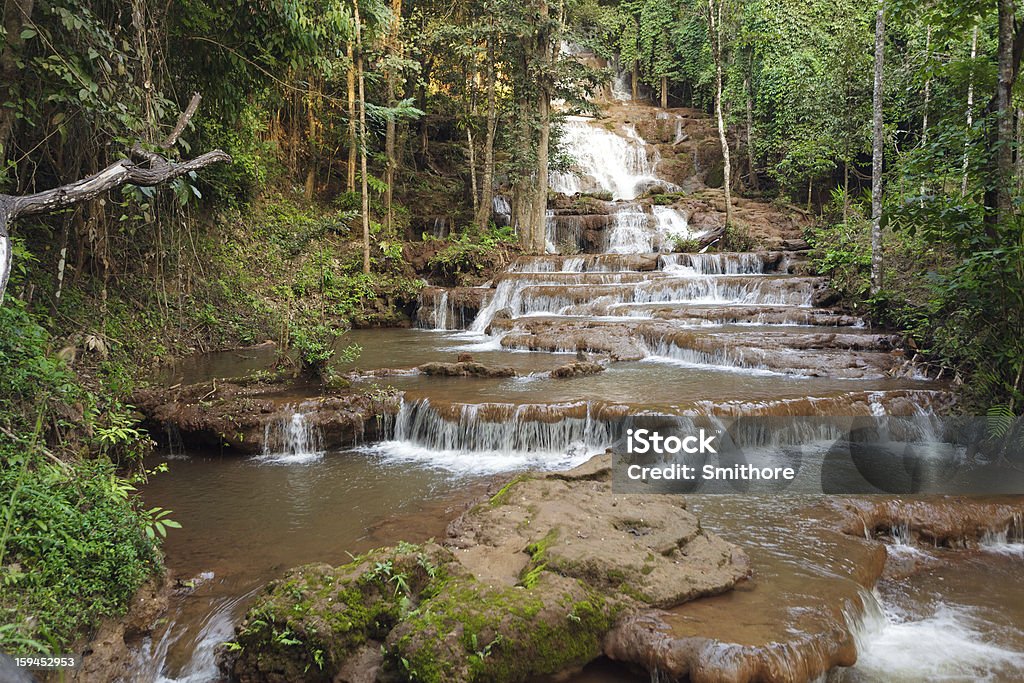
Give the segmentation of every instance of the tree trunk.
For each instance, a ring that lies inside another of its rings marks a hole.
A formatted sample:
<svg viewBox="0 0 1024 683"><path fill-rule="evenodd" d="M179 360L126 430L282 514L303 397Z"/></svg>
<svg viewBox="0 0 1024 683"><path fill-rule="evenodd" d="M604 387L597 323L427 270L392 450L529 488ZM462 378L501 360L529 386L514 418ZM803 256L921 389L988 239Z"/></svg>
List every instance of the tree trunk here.
<svg viewBox="0 0 1024 683"><path fill-rule="evenodd" d="M467 151L470 179L472 205L474 216L479 212L479 202L477 180L475 145L472 132L472 122L468 122L466 130L467 140Z"/></svg>
<svg viewBox="0 0 1024 683"><path fill-rule="evenodd" d="M724 188L726 207L726 226L732 225L731 176L731 166L730 153L722 106L723 92L722 17L723 0L718 0L716 8L716 0L708 0L710 39L716 71L716 82L715 105L718 129L724 162Z"/></svg>
<svg viewBox="0 0 1024 683"><path fill-rule="evenodd" d="M1012 200L1011 189L1013 166L1013 142L1012 91L1015 78L1014 49L1016 6L1015 0L999 0L998 6L999 18L998 73L997 111L998 115L997 166L997 211L999 222L1004 224L1012 217Z"/></svg>
<svg viewBox="0 0 1024 683"><path fill-rule="evenodd" d="M640 99L640 59L633 59L633 73L630 78L630 97L635 101Z"/></svg>
<svg viewBox="0 0 1024 683"><path fill-rule="evenodd" d="M925 80L924 89L923 114L922 124L921 145L922 149L927 146L928 142L931 92L932 81L930 77ZM926 60L931 61L931 55L932 27L928 25L926 39ZM927 193L927 186L922 182L920 189L920 205L923 209L924 203L924 198Z"/></svg>
<svg viewBox="0 0 1024 683"><path fill-rule="evenodd" d="M495 75L494 62L495 58L493 38L489 36L487 42L487 114L483 172L480 204L478 206L475 221L479 228L484 229L488 226L493 199L494 165L494 146L497 121L496 108Z"/></svg>
<svg viewBox="0 0 1024 683"><path fill-rule="evenodd" d="M366 112L365 85L361 22L358 1L354 5L354 10L356 41L356 74L358 85L359 115L359 133L358 138L360 165L360 181L363 251L363 274L370 274L370 228L367 159Z"/></svg>
<svg viewBox="0 0 1024 683"><path fill-rule="evenodd" d="M349 64L347 75L348 121L348 135L349 147L347 165L347 182L346 187L348 192L354 192L356 187L356 173L358 148L357 133L356 90L356 67L353 42L350 40L346 48L346 53Z"/></svg>
<svg viewBox="0 0 1024 683"><path fill-rule="evenodd" d="M975 97L974 88L973 62L977 59L978 37L979 29L976 23L973 29L971 50L972 70L969 82L967 102L967 138L964 151L962 169L961 192L962 196L966 196L968 191L969 169L969 152L970 148L971 132L973 128L974 102Z"/></svg>
<svg viewBox="0 0 1024 683"><path fill-rule="evenodd" d="M386 157L385 182L386 186L386 220L387 234L390 235L393 227L393 188L397 162L395 147L397 130L395 116L393 112L387 117L386 128L385 153ZM392 56L396 58L401 56L399 41L402 0L392 0L391 6L393 17L389 39ZM393 66L388 69L387 80L387 96L388 106L392 108L396 107L396 87L397 75L396 70Z"/></svg>
<svg viewBox="0 0 1024 683"><path fill-rule="evenodd" d="M538 43L538 48L543 76L539 85L539 99L537 105L539 131L536 166L536 182L532 204L533 212L530 229L530 250L536 253L544 253L546 249L546 224L550 135L550 113L552 92L554 84L550 82L549 67L557 59L558 37L550 33L548 28L542 28ZM546 26L550 15L550 10L547 0L542 0L540 7L540 26Z"/></svg>
<svg viewBox="0 0 1024 683"><path fill-rule="evenodd" d="M750 71L752 71L752 64L750 64L748 72L745 77L744 89L746 96L746 142L748 169L748 182L751 189L756 192L760 190L753 145L753 129L754 125L753 104L753 89ZM751 55L751 63L754 57Z"/></svg>
<svg viewBox="0 0 1024 683"><path fill-rule="evenodd" d="M3 12L3 28L5 32L4 47L0 56L0 168L5 167L7 161L11 158L10 143L16 120L17 112L14 107L8 108L7 103L15 104L17 98L14 84L18 83L23 78L22 70L19 66L19 56L24 42L21 37L22 30L30 24L35 0L5 0ZM4 261L0 252L0 264Z"/></svg>
<svg viewBox="0 0 1024 683"><path fill-rule="evenodd" d="M661 94L661 109L668 109L668 81L667 76L662 76L661 79L660 96Z"/></svg>
<svg viewBox="0 0 1024 683"><path fill-rule="evenodd" d="M873 98L873 151L872 174L872 231L871 235L872 253L871 277L873 293L877 293L883 285L882 240L882 184L884 129L883 106L885 23L884 0L878 0L878 8L876 14L876 25Z"/></svg>

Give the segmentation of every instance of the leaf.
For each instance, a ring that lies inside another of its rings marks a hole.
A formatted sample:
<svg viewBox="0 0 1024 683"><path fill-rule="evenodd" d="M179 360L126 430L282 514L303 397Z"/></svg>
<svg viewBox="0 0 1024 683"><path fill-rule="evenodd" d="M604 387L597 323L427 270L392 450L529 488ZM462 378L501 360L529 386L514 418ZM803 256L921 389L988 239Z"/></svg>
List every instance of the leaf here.
<svg viewBox="0 0 1024 683"><path fill-rule="evenodd" d="M35 29L30 28L26 28L21 31L20 36L21 40L28 40L32 38L38 34Z"/></svg>

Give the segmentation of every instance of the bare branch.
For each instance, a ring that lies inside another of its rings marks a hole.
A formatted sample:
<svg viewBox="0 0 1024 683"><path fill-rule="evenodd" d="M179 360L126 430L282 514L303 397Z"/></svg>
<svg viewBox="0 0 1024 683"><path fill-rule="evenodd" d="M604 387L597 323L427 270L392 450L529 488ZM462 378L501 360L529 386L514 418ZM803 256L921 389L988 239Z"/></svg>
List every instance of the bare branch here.
<svg viewBox="0 0 1024 683"><path fill-rule="evenodd" d="M201 100L201 96L199 92L195 92L192 97L190 102L179 118L172 132L160 146L164 149L170 149L174 145L197 110Z"/></svg>
<svg viewBox="0 0 1024 683"><path fill-rule="evenodd" d="M204 154L192 160L183 162L172 162L157 154L143 150L137 144L132 151L133 155L144 159L146 163L137 163L127 158L113 163L92 176L49 190L29 195L15 196L0 194L0 303L2 303L11 268L12 250L8 229L9 225L21 217L45 214L91 200L106 192L129 184L150 187L165 183L215 163L232 161L230 155L218 149ZM198 103L198 98L194 97L193 102L179 121L179 126L184 127Z"/></svg>

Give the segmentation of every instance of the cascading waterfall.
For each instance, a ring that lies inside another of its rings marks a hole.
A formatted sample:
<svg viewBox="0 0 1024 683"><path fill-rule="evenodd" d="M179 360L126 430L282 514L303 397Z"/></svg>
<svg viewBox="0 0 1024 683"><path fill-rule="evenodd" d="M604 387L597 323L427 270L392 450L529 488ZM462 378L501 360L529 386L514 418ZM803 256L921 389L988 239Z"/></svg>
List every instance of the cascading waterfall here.
<svg viewBox="0 0 1024 683"><path fill-rule="evenodd" d="M558 469L577 465L611 445L617 436L615 424L595 417L593 408L589 404L508 406L499 404L459 405L438 409L427 399L402 403L393 423L393 434L390 439L365 448L395 460L422 463L465 474L483 474L527 467Z"/></svg>
<svg viewBox="0 0 1024 683"><path fill-rule="evenodd" d="M492 214L497 225L502 226L506 226L511 224L511 216L512 212L509 199L502 195L494 195L492 199Z"/></svg>
<svg viewBox="0 0 1024 683"><path fill-rule="evenodd" d="M650 229L652 218L636 205L626 205L617 210L612 216L613 220L610 230L608 252L615 254L632 254L649 253L654 251L652 240L654 235Z"/></svg>
<svg viewBox="0 0 1024 683"><path fill-rule="evenodd" d="M1000 530L990 530L985 532L980 541L980 546L987 551L1011 555L1024 556L1024 515L1017 513L1006 527Z"/></svg>
<svg viewBox="0 0 1024 683"><path fill-rule="evenodd" d="M549 186L551 190L566 195L602 192L609 193L614 200L633 200L652 185L666 185L655 176L656 161L650 160L647 145L634 129L626 129L628 138L589 124L587 119L570 116L565 126L562 143L566 151L576 162L575 173L552 172L549 176Z"/></svg>
<svg viewBox="0 0 1024 683"><path fill-rule="evenodd" d="M653 206L652 210L657 226L656 245L661 252L673 249L675 240L695 239L702 234L690 230L687 217L676 209L666 206Z"/></svg>
<svg viewBox="0 0 1024 683"><path fill-rule="evenodd" d="M763 255L756 253L709 253L705 254L665 254L660 257L662 268L667 272L673 272L673 267L683 268L695 274L702 275L746 275L763 274L767 272L765 259Z"/></svg>
<svg viewBox="0 0 1024 683"><path fill-rule="evenodd" d="M263 454L257 457L261 462L277 464L293 464L309 462L320 459L325 453L321 446L322 441L319 429L309 424L306 414L296 410L291 415L266 423L264 430Z"/></svg>

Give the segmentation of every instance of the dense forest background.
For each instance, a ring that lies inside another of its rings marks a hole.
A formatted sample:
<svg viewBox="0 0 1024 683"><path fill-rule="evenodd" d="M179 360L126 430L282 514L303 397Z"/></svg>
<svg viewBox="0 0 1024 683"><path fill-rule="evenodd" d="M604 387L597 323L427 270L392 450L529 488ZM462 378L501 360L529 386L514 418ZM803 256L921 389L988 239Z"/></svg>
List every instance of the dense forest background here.
<svg viewBox="0 0 1024 683"><path fill-rule="evenodd" d="M773 201L814 217L808 236L821 272L832 275L847 304L907 333L908 345L928 372L956 380L967 408L1005 417L1024 412L1024 231L1019 206L1024 175L1024 113L1015 86L1024 40L1024 24L1009 0L919 2L855 0L508 0L343 3L326 0L129 0L5 0L0 43L0 192L17 197L71 183L139 151L181 161L220 148L233 158L157 187L130 185L49 215L24 218L10 225L14 266L0 313L0 491L10 503L0 521L0 580L13 587L0 606L14 614L28 603L50 605L31 628L0 627L8 642L58 649L102 615L116 612L160 562L154 545L165 511L138 509L129 493L148 441L137 428L128 396L152 365L175 354L274 340L314 365L335 353L335 340L348 326L402 324L414 308L424 273L441 281L471 281L520 250L543 250L548 173L572 164L559 146L560 123L568 113L600 113L594 95L623 84L631 96L664 107L694 107L720 120L731 163L721 177L730 192ZM77 545L66 545L43 574L8 558L52 552L47 534L58 528ZM497 192L511 200L512 227L493 224L491 207ZM172 130L196 92L202 103L178 137ZM55 512L85 499L102 502L83 516ZM82 531L107 524L102 535Z"/></svg>

